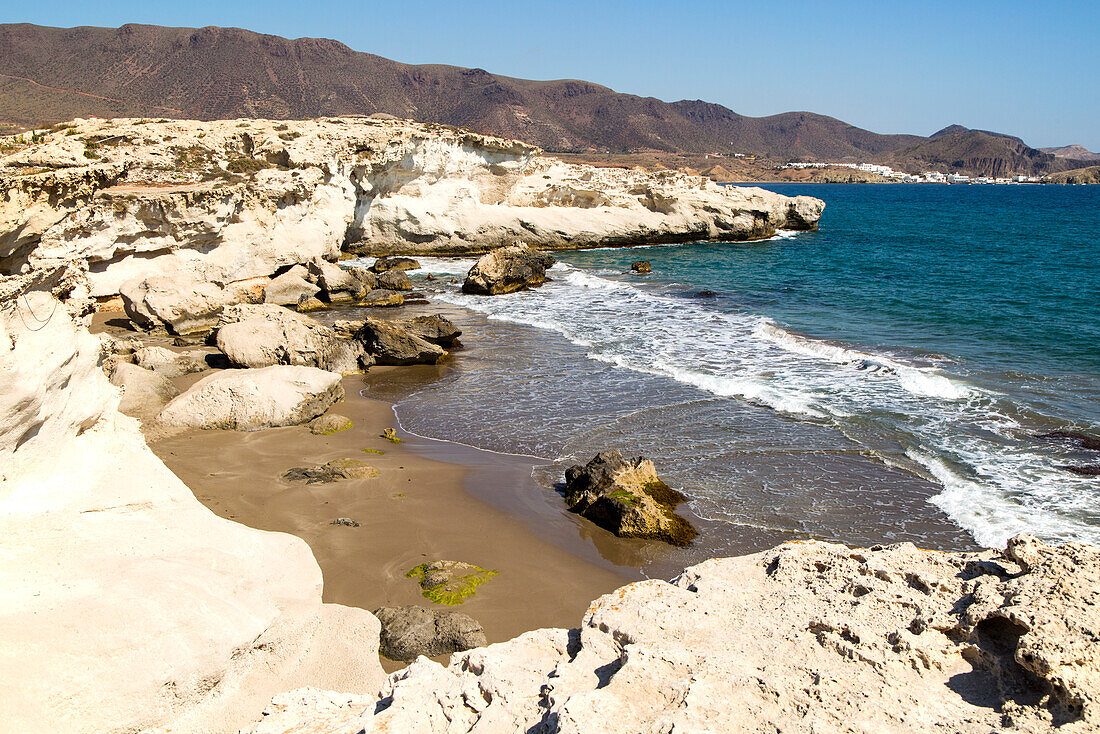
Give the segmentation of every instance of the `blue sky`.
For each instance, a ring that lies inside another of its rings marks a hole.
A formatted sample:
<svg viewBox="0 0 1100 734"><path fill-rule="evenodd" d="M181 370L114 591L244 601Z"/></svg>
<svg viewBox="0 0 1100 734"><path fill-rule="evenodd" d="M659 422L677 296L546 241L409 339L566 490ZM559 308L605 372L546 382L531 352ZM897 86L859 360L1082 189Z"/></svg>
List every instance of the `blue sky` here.
<svg viewBox="0 0 1100 734"><path fill-rule="evenodd" d="M938 2L765 2L594 2L506 2L406 0L400 3L267 0L263 3L198 0L175 2L115 0L52 1L38 4L0 0L0 21L63 26L117 26L129 21L176 26L236 26L289 37L311 36L335 38L354 48L410 63L443 63L484 68L499 74L535 79L578 78L603 84L617 90L669 100L698 98L721 103L742 114L764 115L793 110L817 111L878 132L930 133L950 123L1017 134L1034 147L1079 143L1100 152L1100 1L1026 2Z"/></svg>

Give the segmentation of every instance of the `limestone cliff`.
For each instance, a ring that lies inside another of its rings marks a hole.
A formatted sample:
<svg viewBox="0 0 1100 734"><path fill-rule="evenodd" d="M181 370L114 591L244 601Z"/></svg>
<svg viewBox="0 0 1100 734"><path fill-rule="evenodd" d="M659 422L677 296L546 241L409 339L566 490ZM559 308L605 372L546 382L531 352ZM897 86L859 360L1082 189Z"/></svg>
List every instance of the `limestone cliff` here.
<svg viewBox="0 0 1100 734"><path fill-rule="evenodd" d="M517 242L548 249L704 240L741 241L771 236L776 230L814 228L825 205L809 197L790 198L758 189L722 187L704 179L671 172L659 174L567 164L547 157L529 145L438 125L360 118L334 118L283 123L263 120L214 121L76 120L0 157L0 274L24 283L68 267L81 275L62 295L110 297L126 282L168 272L224 284L267 275L316 256L335 259L342 248L368 253L474 253Z"/></svg>
<svg viewBox="0 0 1100 734"><path fill-rule="evenodd" d="M635 583L594 601L577 630L537 630L500 644L456 654L446 668L425 658L392 675L376 695L365 697L303 689L276 697L252 733L461 732L788 732L1046 732L1096 732L1100 718L1100 549L1078 544L1051 547L1025 535L1012 540L1005 552L958 554L919 550L910 544L857 550L827 543L791 543L757 555L705 561L669 583L657 579Z"/></svg>
<svg viewBox="0 0 1100 734"><path fill-rule="evenodd" d="M0 732L135 732L150 727L180 732L229 731L256 715L272 695L291 686L321 685L370 691L383 677L376 657L379 623L366 611L321 603L321 573L307 545L293 536L253 530L213 515L147 448L136 421L117 412L119 395L101 371L100 342L72 321L57 301L42 293L30 293L5 303L0 318L0 535Z"/></svg>

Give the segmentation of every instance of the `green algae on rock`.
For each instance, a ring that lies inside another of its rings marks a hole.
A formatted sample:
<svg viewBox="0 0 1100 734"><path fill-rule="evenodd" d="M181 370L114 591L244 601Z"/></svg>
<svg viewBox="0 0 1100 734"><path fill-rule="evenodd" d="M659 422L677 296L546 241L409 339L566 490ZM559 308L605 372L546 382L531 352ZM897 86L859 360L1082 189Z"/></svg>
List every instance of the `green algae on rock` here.
<svg viewBox="0 0 1100 734"><path fill-rule="evenodd" d="M487 570L472 564L455 561L440 560L430 563L421 564L411 569L406 573L406 577L417 579L422 589L422 595L433 602L450 606L461 604L468 598L476 593L477 587L497 575L497 571Z"/></svg>
<svg viewBox="0 0 1100 734"><path fill-rule="evenodd" d="M315 419L308 424L311 434L327 436L335 434L352 428L354 424L352 420L345 416L337 414L325 414Z"/></svg>
<svg viewBox="0 0 1100 734"><path fill-rule="evenodd" d="M403 442L403 439L399 438L396 434L395 429L391 428L386 428L381 435L381 437L395 444Z"/></svg>
<svg viewBox="0 0 1100 734"><path fill-rule="evenodd" d="M565 499L570 509L620 537L633 537L659 540L678 546L688 545L696 536L698 532L688 521L675 513L675 508L687 499L684 495L671 488L658 478L652 461L639 457L627 462L618 450L600 453L586 465L571 467L566 473Z"/></svg>
<svg viewBox="0 0 1100 734"><path fill-rule="evenodd" d="M283 478L290 481L304 481L308 484L321 483L327 483L340 480L373 478L379 475L378 469L364 462L348 458L332 460L320 466L308 467L293 467L283 474Z"/></svg>

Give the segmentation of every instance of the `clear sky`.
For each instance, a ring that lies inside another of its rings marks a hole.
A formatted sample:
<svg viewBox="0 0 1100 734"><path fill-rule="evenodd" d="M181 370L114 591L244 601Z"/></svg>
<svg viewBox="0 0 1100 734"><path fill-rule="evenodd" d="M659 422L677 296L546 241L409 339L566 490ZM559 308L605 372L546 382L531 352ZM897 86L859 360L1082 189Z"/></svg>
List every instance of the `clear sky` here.
<svg viewBox="0 0 1100 734"><path fill-rule="evenodd" d="M911 2L838 0L833 2L719 2L586 1L522 2L404 0L400 2L302 0L230 1L91 0L32 3L0 0L0 21L62 26L116 26L129 22L177 26L235 26L288 37L314 36L338 39L353 48L409 63L441 63L484 68L496 74L536 79L569 78L589 80L622 91L665 99L701 99L721 103L740 113L755 116L802 109L830 115L877 132L929 134L951 123L1016 134L1035 147L1079 143L1100 152L1100 0Z"/></svg>

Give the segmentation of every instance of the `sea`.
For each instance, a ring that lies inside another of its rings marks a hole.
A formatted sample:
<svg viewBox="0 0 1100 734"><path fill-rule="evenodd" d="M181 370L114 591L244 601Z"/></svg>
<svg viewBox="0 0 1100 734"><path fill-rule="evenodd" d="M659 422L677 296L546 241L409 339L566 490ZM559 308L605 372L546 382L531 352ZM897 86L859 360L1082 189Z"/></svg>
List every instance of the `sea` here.
<svg viewBox="0 0 1100 734"><path fill-rule="evenodd" d="M395 412L407 431L502 453L533 456L533 478L552 496L567 468L611 447L653 459L662 477L689 497L688 510L704 530L694 552L697 557L757 551L782 541L813 538L865 545L905 542L946 550L1001 545L1015 533L1030 532L1046 540L1100 542L1100 477L1087 474L1100 460L1100 187L1025 186L767 184L772 192L818 196L827 203L819 229L743 244L702 243L560 253L544 287L497 297L464 296L458 284L473 260L422 259L423 270L410 273L435 301L463 310L464 347L443 376L397 402ZM645 259L653 266L649 276L630 273L631 262Z"/></svg>

